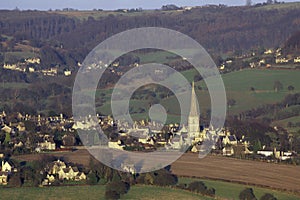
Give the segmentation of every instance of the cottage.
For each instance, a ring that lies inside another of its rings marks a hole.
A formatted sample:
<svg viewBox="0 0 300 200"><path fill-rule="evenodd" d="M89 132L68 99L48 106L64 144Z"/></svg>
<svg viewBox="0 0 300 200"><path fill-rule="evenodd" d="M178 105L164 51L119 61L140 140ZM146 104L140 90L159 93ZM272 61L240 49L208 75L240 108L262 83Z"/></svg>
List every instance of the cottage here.
<svg viewBox="0 0 300 200"><path fill-rule="evenodd" d="M8 173L6 172L0 172L0 185L7 185L8 181Z"/></svg>
<svg viewBox="0 0 300 200"><path fill-rule="evenodd" d="M274 153L274 151L271 151L263 150L261 151L257 151L257 154L262 155L268 157L273 155Z"/></svg>
<svg viewBox="0 0 300 200"><path fill-rule="evenodd" d="M237 140L235 135L226 135L225 138L224 136L222 141L224 145L228 145L226 144L233 145L237 145Z"/></svg>
<svg viewBox="0 0 300 200"><path fill-rule="evenodd" d="M230 156L234 155L234 150L232 146L227 146L223 148L222 152L224 156Z"/></svg>
<svg viewBox="0 0 300 200"><path fill-rule="evenodd" d="M121 144L123 143L119 140L117 141L109 141L108 143L108 147L111 148L122 150L123 150L124 145Z"/></svg>
<svg viewBox="0 0 300 200"><path fill-rule="evenodd" d="M143 143L141 144L146 144L148 140L149 139L147 135L143 135L139 137L138 142Z"/></svg>
<svg viewBox="0 0 300 200"><path fill-rule="evenodd" d="M69 76L73 73L69 70L65 70L64 73L65 76Z"/></svg>
<svg viewBox="0 0 300 200"><path fill-rule="evenodd" d="M11 133L12 132L12 128L8 127L10 126L5 125L0 129L6 133Z"/></svg>
<svg viewBox="0 0 300 200"><path fill-rule="evenodd" d="M68 168L64 168L62 169L58 172L58 176L60 180L66 179L67 180L82 180L86 178L87 177L83 174L78 174L80 173L77 167L73 167L69 166Z"/></svg>
<svg viewBox="0 0 300 200"><path fill-rule="evenodd" d="M24 60L26 61L25 62L29 64L40 64L40 58L28 58Z"/></svg>
<svg viewBox="0 0 300 200"><path fill-rule="evenodd" d="M300 56L299 56L295 58L294 59L294 63L300 63Z"/></svg>
<svg viewBox="0 0 300 200"><path fill-rule="evenodd" d="M199 145L194 145L191 150L191 152L196 153L200 151L201 150L201 146Z"/></svg>
<svg viewBox="0 0 300 200"><path fill-rule="evenodd" d="M53 139L53 136L45 135L44 135L42 139L43 139L43 141L38 143L37 149L44 150L55 150L56 148L56 144Z"/></svg>
<svg viewBox="0 0 300 200"><path fill-rule="evenodd" d="M14 167L12 163L8 161L2 161L1 172L9 172L16 171L16 169L14 169Z"/></svg>
<svg viewBox="0 0 300 200"><path fill-rule="evenodd" d="M56 148L56 144L52 141L43 141L45 142L38 143L38 148L39 146L40 150L55 150Z"/></svg>
<svg viewBox="0 0 300 200"><path fill-rule="evenodd" d="M48 173L51 174L56 174L62 169L66 168L66 166L65 162L64 162L60 160L56 160L58 161L54 161L52 164L52 167L51 165Z"/></svg>
<svg viewBox="0 0 300 200"><path fill-rule="evenodd" d="M287 63L290 61L286 58L283 58L279 57L281 58L276 58L275 62L276 64L281 63Z"/></svg>
<svg viewBox="0 0 300 200"><path fill-rule="evenodd" d="M263 53L266 55L272 54L273 52L273 50L272 49L268 49Z"/></svg>
<svg viewBox="0 0 300 200"><path fill-rule="evenodd" d="M35 68L33 67L29 67L29 72L31 73L35 72Z"/></svg>

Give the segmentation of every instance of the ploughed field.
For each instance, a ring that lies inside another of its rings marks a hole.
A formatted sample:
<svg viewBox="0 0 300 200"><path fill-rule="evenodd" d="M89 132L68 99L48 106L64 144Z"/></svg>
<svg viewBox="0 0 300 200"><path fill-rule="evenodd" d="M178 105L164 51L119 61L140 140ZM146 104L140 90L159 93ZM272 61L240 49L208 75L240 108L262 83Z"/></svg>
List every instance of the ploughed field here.
<svg viewBox="0 0 300 200"><path fill-rule="evenodd" d="M220 156L208 156L202 159L198 159L198 154L187 153L171 165L173 173L179 176L192 176L201 178L205 178L228 181L271 188L274 189L286 190L300 194L300 167L291 165L270 163L255 161L243 160L231 158Z"/></svg>
<svg viewBox="0 0 300 200"><path fill-rule="evenodd" d="M209 155L202 159L198 159L198 154L192 153L186 153L179 159L173 163L171 169L173 173L179 176L185 176L219 180L259 186L275 189L284 190L300 194L300 167L291 165L269 163L257 161L242 160L220 156L215 156ZM87 165L89 164L90 154L84 148L73 152L66 152L48 153L45 155L52 155L58 157L64 157L66 161ZM14 156L13 158L20 160L27 161L37 160L43 156L43 154L32 154L26 155Z"/></svg>

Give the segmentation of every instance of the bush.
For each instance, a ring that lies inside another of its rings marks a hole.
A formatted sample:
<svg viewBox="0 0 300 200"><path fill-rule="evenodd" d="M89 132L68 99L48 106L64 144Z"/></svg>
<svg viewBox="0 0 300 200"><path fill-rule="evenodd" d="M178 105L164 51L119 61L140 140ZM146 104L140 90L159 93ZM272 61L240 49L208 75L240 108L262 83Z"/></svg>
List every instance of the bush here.
<svg viewBox="0 0 300 200"><path fill-rule="evenodd" d="M214 188L210 188L208 189L207 189L205 194L209 196L213 196L211 197L215 196L215 189Z"/></svg>
<svg viewBox="0 0 300 200"><path fill-rule="evenodd" d="M256 198L253 192L253 189L251 188L247 188L242 191L241 192L239 195L239 199L242 200L256 200Z"/></svg>
<svg viewBox="0 0 300 200"><path fill-rule="evenodd" d="M139 184L145 184L145 174L139 174L136 178L136 183Z"/></svg>
<svg viewBox="0 0 300 200"><path fill-rule="evenodd" d="M188 190L199 193L204 194L206 193L207 188L203 182L201 181L197 181L190 183L188 187Z"/></svg>
<svg viewBox="0 0 300 200"><path fill-rule="evenodd" d="M156 173L154 173L154 179L153 183L154 185L163 186L176 185L178 181L178 179L176 175L170 174L172 173L165 171L167 170L161 170Z"/></svg>
<svg viewBox="0 0 300 200"><path fill-rule="evenodd" d="M201 181L194 181L196 182L191 182L187 188L185 189L189 189L188 190L202 194L202 195L215 196L215 190L214 188L210 188L208 189L205 184Z"/></svg>
<svg viewBox="0 0 300 200"><path fill-rule="evenodd" d="M8 181L8 185L14 187L21 187L22 184L20 174L18 173L16 174L15 174L10 177Z"/></svg>
<svg viewBox="0 0 300 200"><path fill-rule="evenodd" d="M263 195L260 199L261 200L277 200L277 198L272 195L273 194L267 193Z"/></svg>
<svg viewBox="0 0 300 200"><path fill-rule="evenodd" d="M105 199L111 200L115 200L120 199L120 194L118 192L109 190L110 191L106 191L105 194Z"/></svg>
<svg viewBox="0 0 300 200"><path fill-rule="evenodd" d="M114 191L120 194L125 194L129 191L130 187L130 186L127 182L121 181L117 181L115 182L111 182L106 185L106 191Z"/></svg>
<svg viewBox="0 0 300 200"><path fill-rule="evenodd" d="M87 183L91 185L94 185L98 183L98 178L95 172L90 172L88 175Z"/></svg>
<svg viewBox="0 0 300 200"><path fill-rule="evenodd" d="M162 169L154 172L144 174L140 174L136 179L136 183L141 184L147 184L152 185L165 186L176 185L178 181L178 180L177 176L173 174L166 169Z"/></svg>

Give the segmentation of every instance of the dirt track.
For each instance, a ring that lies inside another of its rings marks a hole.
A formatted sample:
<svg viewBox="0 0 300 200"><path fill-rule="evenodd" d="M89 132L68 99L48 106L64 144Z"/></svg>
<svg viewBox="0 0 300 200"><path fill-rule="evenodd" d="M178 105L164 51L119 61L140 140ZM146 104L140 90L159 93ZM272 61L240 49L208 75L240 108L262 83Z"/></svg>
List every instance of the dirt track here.
<svg viewBox="0 0 300 200"><path fill-rule="evenodd" d="M267 163L265 162L242 160L218 156L208 156L203 159L199 159L198 154L188 153L172 164L172 170L176 175L183 176L189 176L194 177L214 179L260 186L296 192L300 194L300 167L291 165ZM88 165L90 158L90 154L85 150L76 150L78 151L70 152L55 153L51 155L59 157L65 157L66 161ZM37 159L44 154L34 154L32 155L28 155L16 156L17 159L29 161Z"/></svg>

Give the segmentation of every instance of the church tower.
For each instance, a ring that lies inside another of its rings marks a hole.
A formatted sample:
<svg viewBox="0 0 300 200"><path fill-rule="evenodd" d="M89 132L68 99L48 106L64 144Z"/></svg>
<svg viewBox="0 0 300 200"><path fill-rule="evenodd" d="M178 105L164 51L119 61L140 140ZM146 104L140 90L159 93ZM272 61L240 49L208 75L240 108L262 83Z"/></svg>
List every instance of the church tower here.
<svg viewBox="0 0 300 200"><path fill-rule="evenodd" d="M195 91L194 81L192 84L192 92L191 97L190 112L188 118L188 135L191 137L196 137L199 135L200 131L200 122L198 109L197 98Z"/></svg>

